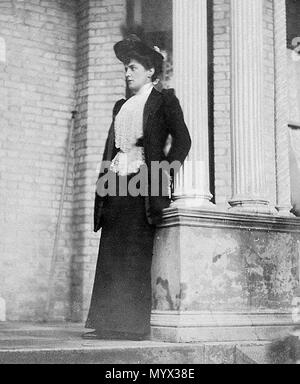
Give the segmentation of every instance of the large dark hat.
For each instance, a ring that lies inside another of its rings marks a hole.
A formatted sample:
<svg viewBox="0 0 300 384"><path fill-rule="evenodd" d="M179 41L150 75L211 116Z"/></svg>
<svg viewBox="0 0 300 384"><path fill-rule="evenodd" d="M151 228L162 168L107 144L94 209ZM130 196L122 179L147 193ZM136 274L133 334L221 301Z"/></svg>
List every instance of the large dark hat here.
<svg viewBox="0 0 300 384"><path fill-rule="evenodd" d="M156 47L151 48L137 36L135 34L131 34L123 40L119 42L114 45L114 50L117 58L122 62L126 62L130 59L130 55L133 51L142 56L146 56L150 57L155 67L161 65L164 59L163 55L159 51Z"/></svg>

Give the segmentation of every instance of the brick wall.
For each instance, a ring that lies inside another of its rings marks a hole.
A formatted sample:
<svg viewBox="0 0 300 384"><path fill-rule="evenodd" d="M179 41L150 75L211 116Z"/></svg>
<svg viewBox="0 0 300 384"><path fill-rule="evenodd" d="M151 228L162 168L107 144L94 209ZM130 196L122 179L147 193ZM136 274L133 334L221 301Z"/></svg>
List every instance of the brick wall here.
<svg viewBox="0 0 300 384"><path fill-rule="evenodd" d="M264 102L263 106L264 128L265 158L266 193L266 196L275 207L276 204L276 179L275 148L275 89L274 58L274 29L273 6L273 0L264 0L264 78Z"/></svg>
<svg viewBox="0 0 300 384"><path fill-rule="evenodd" d="M294 61L293 50L287 49L288 67L287 69L289 74L288 79L288 96L289 100L288 109L289 109L288 118L289 122L292 122L300 125L300 84L299 80L300 72L300 61Z"/></svg>
<svg viewBox="0 0 300 384"><path fill-rule="evenodd" d="M100 234L92 234L93 205L97 173L112 116L112 110L116 101L125 96L125 79L123 66L116 58L113 51L113 44L121 39L120 30L120 24L126 20L126 0L90 0L88 1L80 1L80 8L78 17L79 27L79 40L77 88L77 96L79 113L75 139L75 152L76 156L75 173L74 206L75 213L73 229L74 239L74 248L72 278L72 288L73 320L84 320L89 306L98 250Z"/></svg>
<svg viewBox="0 0 300 384"><path fill-rule="evenodd" d="M0 63L1 131L0 154L0 234L0 295L6 299L9 320L43 320L48 291L49 273L62 184L66 144L71 111L75 108L78 112L74 135L74 147L71 154L67 193L55 272L55 291L52 298L52 318L81 320L85 318L89 304L99 243L99 234L93 234L93 201L97 172L109 127L114 103L125 94L124 69L113 54L113 44L121 39L119 27L126 17L125 0L90 0L46 1L42 0L0 2L0 37L5 39L7 47L7 63Z"/></svg>
<svg viewBox="0 0 300 384"><path fill-rule="evenodd" d="M213 5L214 33L214 39L213 43L214 47L214 134L215 168L215 197L217 206L221 209L227 209L228 205L227 202L232 198L231 177L231 130L230 115L231 111L230 102L230 44L230 0L214 0Z"/></svg>
<svg viewBox="0 0 300 384"><path fill-rule="evenodd" d="M0 128L1 134L0 153L0 294L7 302L8 318L12 320L38 320L43 318L48 288L49 270L62 183L65 149L70 113L74 107L74 80L76 53L76 31L75 0L56 0L52 1L40 0L8 0L0 2L0 37L5 39L7 50L7 61L0 63ZM72 191L72 177L70 173L68 184L68 194L63 216L62 237L59 246L59 255L56 267L56 290L54 296L54 317L59 319L68 317L70 286Z"/></svg>

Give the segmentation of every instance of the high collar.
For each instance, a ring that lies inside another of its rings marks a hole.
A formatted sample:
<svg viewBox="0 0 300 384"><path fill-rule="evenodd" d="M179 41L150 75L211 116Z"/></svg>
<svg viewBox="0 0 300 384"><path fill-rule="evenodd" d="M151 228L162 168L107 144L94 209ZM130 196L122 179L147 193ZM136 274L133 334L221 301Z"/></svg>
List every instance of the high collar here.
<svg viewBox="0 0 300 384"><path fill-rule="evenodd" d="M143 86L137 93L132 95L133 96L138 96L146 94L150 94L153 88L153 83L151 82L152 83L148 83Z"/></svg>
<svg viewBox="0 0 300 384"><path fill-rule="evenodd" d="M154 87L153 86L144 108L144 114L143 125L144 133L146 132L147 128L151 128L152 127L147 127L148 120L151 114L152 114L159 108L163 101L163 93L159 90L158 90ZM124 99L121 99L117 104L114 109L113 113L114 119L124 104L128 100ZM114 133L114 128L112 131L113 135Z"/></svg>

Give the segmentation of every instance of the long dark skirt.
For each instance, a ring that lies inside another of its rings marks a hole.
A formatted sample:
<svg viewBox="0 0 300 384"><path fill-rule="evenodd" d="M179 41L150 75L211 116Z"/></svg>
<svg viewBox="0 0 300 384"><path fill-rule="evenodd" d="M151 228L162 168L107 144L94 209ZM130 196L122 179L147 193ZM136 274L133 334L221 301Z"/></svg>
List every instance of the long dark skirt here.
<svg viewBox="0 0 300 384"><path fill-rule="evenodd" d="M144 335L150 332L151 300L151 269L154 233L155 229L149 225L146 218L144 197L140 196L136 197L128 196L124 197L118 196L109 196L104 203L103 222L95 280L90 309L86 325L87 328L95 329L100 332L117 332L132 333Z"/></svg>

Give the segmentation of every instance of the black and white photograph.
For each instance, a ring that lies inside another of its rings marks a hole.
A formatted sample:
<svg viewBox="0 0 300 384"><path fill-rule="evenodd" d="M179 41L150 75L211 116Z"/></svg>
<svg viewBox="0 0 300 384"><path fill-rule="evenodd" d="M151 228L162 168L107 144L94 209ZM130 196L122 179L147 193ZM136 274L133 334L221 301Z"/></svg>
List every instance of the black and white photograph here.
<svg viewBox="0 0 300 384"><path fill-rule="evenodd" d="M106 382L143 382L172 379L199 382L204 365L300 365L300 0L0 0L0 365L99 365L98 378Z"/></svg>

